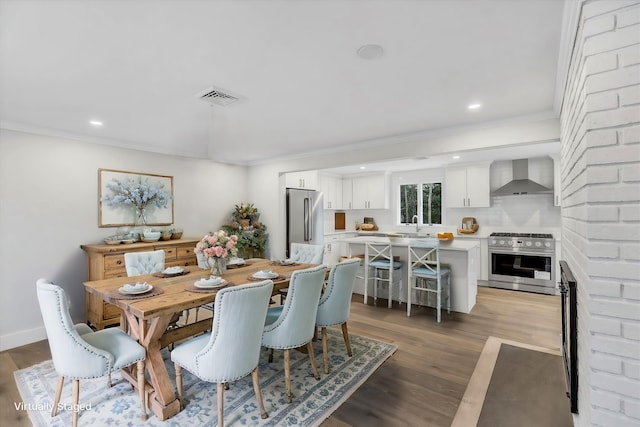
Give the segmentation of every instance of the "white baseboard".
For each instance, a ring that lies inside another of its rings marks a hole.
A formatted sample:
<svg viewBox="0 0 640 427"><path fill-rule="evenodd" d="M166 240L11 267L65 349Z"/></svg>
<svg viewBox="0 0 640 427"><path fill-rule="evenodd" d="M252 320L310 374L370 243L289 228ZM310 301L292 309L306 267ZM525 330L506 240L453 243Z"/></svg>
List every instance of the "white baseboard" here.
<svg viewBox="0 0 640 427"><path fill-rule="evenodd" d="M4 351L10 349L24 345L43 340L47 338L46 331L43 325L40 327L34 328L0 336L0 351Z"/></svg>

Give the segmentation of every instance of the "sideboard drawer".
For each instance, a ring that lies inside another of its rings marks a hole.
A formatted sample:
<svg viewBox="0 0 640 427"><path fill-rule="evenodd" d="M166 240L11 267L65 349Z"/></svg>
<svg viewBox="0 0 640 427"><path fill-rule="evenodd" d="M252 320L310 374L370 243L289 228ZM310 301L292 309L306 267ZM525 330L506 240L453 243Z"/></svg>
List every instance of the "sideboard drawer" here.
<svg viewBox="0 0 640 427"><path fill-rule="evenodd" d="M165 259L166 261L175 260L177 257L177 251L175 247L169 248L163 247L165 248L157 248L164 250L165 254Z"/></svg>
<svg viewBox="0 0 640 427"><path fill-rule="evenodd" d="M195 256L194 247L178 247L177 250L177 258L195 258Z"/></svg>
<svg viewBox="0 0 640 427"><path fill-rule="evenodd" d="M105 255L104 260L105 272L116 269L125 269L124 254L116 254L114 255Z"/></svg>
<svg viewBox="0 0 640 427"><path fill-rule="evenodd" d="M118 307L112 304L105 302L103 304L103 320L108 320L113 319L117 317L119 318L119 317L122 312Z"/></svg>

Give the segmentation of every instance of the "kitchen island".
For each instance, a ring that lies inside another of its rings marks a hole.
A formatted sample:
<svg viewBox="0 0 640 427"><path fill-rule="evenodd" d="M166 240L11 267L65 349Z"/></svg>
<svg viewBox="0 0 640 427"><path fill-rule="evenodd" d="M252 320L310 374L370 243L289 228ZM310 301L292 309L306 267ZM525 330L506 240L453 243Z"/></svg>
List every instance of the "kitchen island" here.
<svg viewBox="0 0 640 427"><path fill-rule="evenodd" d="M455 239L451 241L442 241L440 247L440 259L441 263L449 265L451 269L451 310L463 313L469 313L476 303L477 285L479 271L480 245L478 241ZM409 244L420 239L404 238L399 238L391 240L387 237L359 236L342 240L348 245L348 252L350 256L364 255L366 242L379 243L391 243L394 257L398 256L404 264L402 272L402 289L398 297L399 301L406 302L408 289L408 273L407 264ZM385 290L379 295L383 297L387 295Z"/></svg>

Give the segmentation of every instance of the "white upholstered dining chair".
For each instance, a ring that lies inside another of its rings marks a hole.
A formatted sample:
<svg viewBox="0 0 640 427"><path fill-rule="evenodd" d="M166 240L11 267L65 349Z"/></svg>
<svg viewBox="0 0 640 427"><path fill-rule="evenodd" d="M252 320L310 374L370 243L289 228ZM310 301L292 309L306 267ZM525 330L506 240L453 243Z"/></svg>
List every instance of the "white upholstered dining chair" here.
<svg viewBox="0 0 640 427"><path fill-rule="evenodd" d="M290 255L288 259L295 262L307 264L322 264L324 257L324 245L307 244L292 242L290 248Z"/></svg>
<svg viewBox="0 0 640 427"><path fill-rule="evenodd" d="M67 299L63 289L41 278L37 282L37 294L55 369L59 376L59 380L52 411L52 417L56 416L65 378L73 380L73 407L72 426L77 426L78 418L79 384L80 380L108 376L107 386L111 386L110 373L135 364L137 373L137 385L142 407L142 421L147 419L145 399L145 370L144 363L146 356L145 349L119 328L109 328L94 332L85 324L73 324L69 313Z"/></svg>
<svg viewBox="0 0 640 427"><path fill-rule="evenodd" d="M327 270L326 266L322 265L312 268L294 271L291 276L288 296L285 301L284 305L269 308L266 318L262 340L262 345L270 350L269 362L273 361L273 349L279 349L284 350L284 363L287 400L291 404L292 398L290 379L290 350L306 345L315 379L320 379L315 360L311 341L314 335L317 310L324 278Z"/></svg>
<svg viewBox="0 0 640 427"><path fill-rule="evenodd" d="M164 250L154 250L156 251L136 252L128 252L124 254L125 268L128 276L136 276L160 272L164 269L165 261L165 254Z"/></svg>
<svg viewBox="0 0 640 427"><path fill-rule="evenodd" d="M271 279L262 282L228 287L217 292L215 303L212 331L189 340L175 347L171 354L171 359L175 365L177 389L181 404L183 404L182 383L182 369L184 368L204 381L217 383L218 426L223 427L224 409L224 387L227 382L238 380L252 374L254 390L263 420L268 417L261 395L258 373L258 364L264 323L273 287Z"/></svg>
<svg viewBox="0 0 640 427"><path fill-rule="evenodd" d="M353 289L357 271L361 260L357 258L345 260L333 266L329 274L326 287L319 301L316 319L316 326L321 328L324 369L325 374L329 373L328 339L327 332L327 327L331 326L340 325L348 356L351 357L352 353L348 334L347 321L350 313L351 299Z"/></svg>

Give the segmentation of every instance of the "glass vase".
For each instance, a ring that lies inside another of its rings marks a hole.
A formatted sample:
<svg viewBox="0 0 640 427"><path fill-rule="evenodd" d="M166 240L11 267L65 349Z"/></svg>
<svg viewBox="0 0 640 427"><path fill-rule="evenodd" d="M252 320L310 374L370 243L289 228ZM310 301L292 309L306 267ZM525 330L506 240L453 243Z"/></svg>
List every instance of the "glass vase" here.
<svg viewBox="0 0 640 427"><path fill-rule="evenodd" d="M226 259L221 257L210 257L208 260L209 264L211 268L211 275L214 276L220 276L225 273L226 269Z"/></svg>

